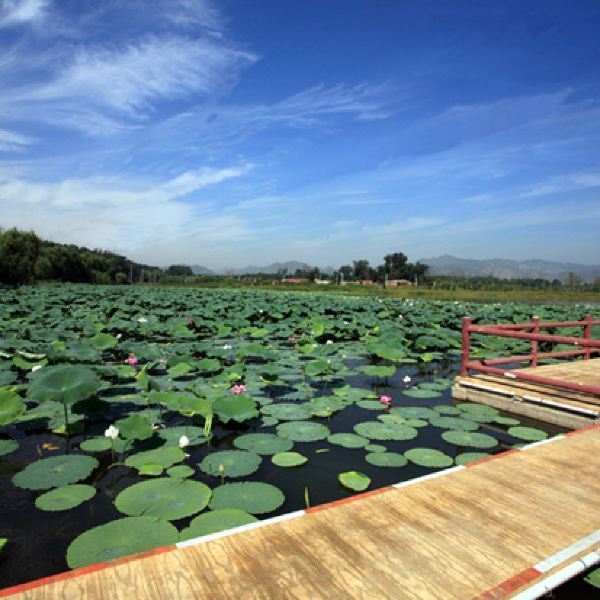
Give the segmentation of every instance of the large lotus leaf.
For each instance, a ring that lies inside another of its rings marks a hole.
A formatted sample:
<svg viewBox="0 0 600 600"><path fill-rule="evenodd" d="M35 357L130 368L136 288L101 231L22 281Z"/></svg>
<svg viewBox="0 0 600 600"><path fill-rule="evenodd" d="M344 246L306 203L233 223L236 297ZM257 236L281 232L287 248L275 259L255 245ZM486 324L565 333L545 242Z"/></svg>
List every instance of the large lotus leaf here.
<svg viewBox="0 0 600 600"><path fill-rule="evenodd" d="M358 369L363 373L369 376L378 377L384 378L391 377L395 374L396 370L396 366L389 366L381 365L377 366L371 365L363 366Z"/></svg>
<svg viewBox="0 0 600 600"><path fill-rule="evenodd" d="M322 424L308 421L293 421L291 422L279 424L276 429L279 436L288 439L298 442L308 442L326 439L330 435L330 431L328 427Z"/></svg>
<svg viewBox="0 0 600 600"><path fill-rule="evenodd" d="M584 577L584 581L592 586L596 588L600 588L600 568L596 568L596 569L592 571Z"/></svg>
<svg viewBox="0 0 600 600"><path fill-rule="evenodd" d="M147 516L121 518L88 530L81 534L68 546L66 559L68 566L73 569L108 561L124 556L149 550L156 547L174 544L179 541L179 531L170 523Z"/></svg>
<svg viewBox="0 0 600 600"><path fill-rule="evenodd" d="M149 516L169 520L177 520L199 512L206 507L211 496L211 489L205 484L196 481L168 477L141 482L126 488L118 494L115 500L115 506L120 512L132 516Z"/></svg>
<svg viewBox="0 0 600 600"><path fill-rule="evenodd" d="M168 373L169 377L174 378L183 377L187 375L194 370L194 367L184 362L182 362L168 369Z"/></svg>
<svg viewBox="0 0 600 600"><path fill-rule="evenodd" d="M487 453L477 452L466 452L460 454L455 457L455 463L458 465L465 465L472 462L491 456Z"/></svg>
<svg viewBox="0 0 600 600"><path fill-rule="evenodd" d="M473 421L459 417L445 416L439 416L430 419L430 424L438 428L470 431L474 431L479 428L479 424Z"/></svg>
<svg viewBox="0 0 600 600"><path fill-rule="evenodd" d="M320 417L327 417L341 410L347 406L347 402L341 398L333 395L331 396L323 396L314 398L309 402L307 403L307 407L311 414Z"/></svg>
<svg viewBox="0 0 600 600"><path fill-rule="evenodd" d="M210 503L210 508L214 510L228 508L240 509L252 514L262 514L272 512L281 506L285 499L283 492L278 488L270 484L259 482L242 482L238 483L227 483L216 488L213 493Z"/></svg>
<svg viewBox="0 0 600 600"><path fill-rule="evenodd" d="M516 426L520 425L520 421L518 419L510 417L501 416L497 416L494 420L494 422L502 425L509 426Z"/></svg>
<svg viewBox="0 0 600 600"><path fill-rule="evenodd" d="M450 430L442 433L442 438L449 443L459 446L467 446L475 448L487 449L495 447L498 443L498 440L492 436L486 434L475 432L460 430Z"/></svg>
<svg viewBox="0 0 600 600"><path fill-rule="evenodd" d="M399 453L389 452L377 452L373 453L370 453L365 456L365 460L372 465L383 467L401 467L406 465L408 461L405 456Z"/></svg>
<svg viewBox="0 0 600 600"><path fill-rule="evenodd" d="M126 418L116 421L115 425L119 431L119 435L124 438L130 440L141 440L151 438L154 432L151 424L147 417L140 414L132 414Z"/></svg>
<svg viewBox="0 0 600 600"><path fill-rule="evenodd" d="M60 402L69 405L94 395L100 389L100 380L94 371L81 365L60 365L51 367L45 367L36 374L29 386L27 394L28 398L40 402L51 400Z"/></svg>
<svg viewBox="0 0 600 600"><path fill-rule="evenodd" d="M428 399L440 397L442 394L438 391L430 389L416 388L404 389L402 393L405 396L423 399Z"/></svg>
<svg viewBox="0 0 600 600"><path fill-rule="evenodd" d="M211 453L206 456L199 465L200 469L209 475L227 477L240 477L249 475L257 471L261 462L261 457L257 454L243 450L227 450Z"/></svg>
<svg viewBox="0 0 600 600"><path fill-rule="evenodd" d="M179 463L185 459L185 452L179 447L165 445L159 448L151 450L139 452L128 457L125 461L125 465L134 468L139 469L146 465L159 465L164 469L168 468L175 464Z"/></svg>
<svg viewBox="0 0 600 600"><path fill-rule="evenodd" d="M375 421L365 421L354 426L354 431L359 435L372 440L392 440L401 441L414 439L418 434L417 429L408 426L404 424L392 423L387 423Z"/></svg>
<svg viewBox="0 0 600 600"><path fill-rule="evenodd" d="M255 402L250 396L243 394L238 395L222 396L216 399L213 405L213 411L218 415L222 422L226 423L232 420L238 422L242 422L253 418L259 415Z"/></svg>
<svg viewBox="0 0 600 600"><path fill-rule="evenodd" d="M105 451L111 448L111 439L104 437L98 437L90 438L80 443L80 447L83 451L88 452L100 452Z"/></svg>
<svg viewBox="0 0 600 600"><path fill-rule="evenodd" d="M218 371L221 367L221 364L219 360L206 358L196 362L195 366L199 371L204 372L210 373Z"/></svg>
<svg viewBox="0 0 600 600"><path fill-rule="evenodd" d="M189 441L188 446L200 445L206 441L203 428L195 426L178 426L159 429L158 436L165 440L166 445L174 445L178 446L181 437L186 436Z"/></svg>
<svg viewBox="0 0 600 600"><path fill-rule="evenodd" d="M489 416L493 418L497 417L499 413L498 409L488 405L473 403L461 403L456 406L466 414L467 418L473 418L472 415Z"/></svg>
<svg viewBox="0 0 600 600"><path fill-rule="evenodd" d="M237 448L250 451L262 455L269 455L290 450L294 446L291 440L282 438L273 433L251 433L239 436L234 439L233 443Z"/></svg>
<svg viewBox="0 0 600 600"><path fill-rule="evenodd" d="M242 510L236 509L220 509L201 514L193 519L188 527L181 532L181 540L187 540L238 527L258 521L256 517Z"/></svg>
<svg viewBox="0 0 600 600"><path fill-rule="evenodd" d="M89 343L99 350L107 350L114 347L118 344L118 339L110 334L102 333L98 333L89 339Z"/></svg>
<svg viewBox="0 0 600 600"><path fill-rule="evenodd" d="M357 491L363 491L367 489L371 482L369 477L359 472L355 471L350 471L348 472L341 473L338 475L338 479L343 486L352 490Z"/></svg>
<svg viewBox="0 0 600 600"><path fill-rule="evenodd" d="M451 466L453 463L453 459L445 454L435 449L425 448L412 448L404 453L405 457L412 462L420 466L434 468L439 468Z"/></svg>
<svg viewBox="0 0 600 600"><path fill-rule="evenodd" d="M306 463L308 460L308 458L301 454L297 452L280 452L272 456L272 463L277 466L284 467L292 467L299 466Z"/></svg>
<svg viewBox="0 0 600 600"><path fill-rule="evenodd" d="M261 413L267 415L274 417L280 420L290 421L297 420L304 420L308 419L312 416L308 403L295 404L291 403L280 403L278 404L269 404L261 408Z"/></svg>
<svg viewBox="0 0 600 600"><path fill-rule="evenodd" d="M21 488L35 490L45 490L77 482L89 476L99 463L95 458L84 455L59 455L41 459L31 463L13 477L13 484Z"/></svg>
<svg viewBox="0 0 600 600"><path fill-rule="evenodd" d="M191 477L194 473L194 469L186 465L179 465L171 467L167 471L167 475L171 477L178 478L186 478Z"/></svg>
<svg viewBox="0 0 600 600"><path fill-rule="evenodd" d="M519 426L515 426L508 429L507 433L512 436L525 441L531 441L531 442L544 440L548 437L547 433L539 429L535 428Z"/></svg>
<svg viewBox="0 0 600 600"><path fill-rule="evenodd" d="M17 441L11 440L6 440L2 439L0 442L0 456L3 456L13 452L18 449L19 445Z"/></svg>
<svg viewBox="0 0 600 600"><path fill-rule="evenodd" d="M330 435L327 439L327 441L332 444L341 446L347 448L351 448L353 449L365 447L369 443L368 439L359 435L351 433L337 433Z"/></svg>
<svg viewBox="0 0 600 600"><path fill-rule="evenodd" d="M7 425L12 423L25 412L26 407L19 395L9 390L0 390L0 425Z"/></svg>
<svg viewBox="0 0 600 600"><path fill-rule="evenodd" d="M360 407L367 410L381 410L385 408L383 404L378 400L363 399L365 400L360 400L356 401L356 405Z"/></svg>
<svg viewBox="0 0 600 600"><path fill-rule="evenodd" d="M44 493L35 500L35 504L38 509L49 511L59 511L68 510L78 506L84 502L92 498L96 493L96 489L90 485L82 484L73 484L57 488Z"/></svg>
<svg viewBox="0 0 600 600"><path fill-rule="evenodd" d="M434 418L439 416L437 412L428 407L406 406L400 407L394 407L390 409L390 413L395 415L399 415L407 419L429 419Z"/></svg>
<svg viewBox="0 0 600 600"><path fill-rule="evenodd" d="M365 451L369 453L377 453L386 452L387 450L388 449L384 446L379 444L368 444L368 445L364 447Z"/></svg>
<svg viewBox="0 0 600 600"><path fill-rule="evenodd" d="M461 414L461 411L457 408L453 406L445 405L438 405L433 407L433 410L442 415L455 416Z"/></svg>

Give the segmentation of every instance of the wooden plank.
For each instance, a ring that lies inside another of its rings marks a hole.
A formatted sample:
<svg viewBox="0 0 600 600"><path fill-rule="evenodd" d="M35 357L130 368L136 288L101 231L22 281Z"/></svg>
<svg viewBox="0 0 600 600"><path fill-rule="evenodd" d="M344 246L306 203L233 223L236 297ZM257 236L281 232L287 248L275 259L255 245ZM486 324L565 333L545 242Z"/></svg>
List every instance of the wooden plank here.
<svg viewBox="0 0 600 600"><path fill-rule="evenodd" d="M525 450L508 453L497 458L409 486L366 496L353 502L339 503L305 516L188 547L127 562L24 592L20 598L202 598L295 598L299 599L355 597L366 598L471 598L510 584L512 592L536 577L532 566L600 529L600 481L597 476L600 452L600 427Z"/></svg>

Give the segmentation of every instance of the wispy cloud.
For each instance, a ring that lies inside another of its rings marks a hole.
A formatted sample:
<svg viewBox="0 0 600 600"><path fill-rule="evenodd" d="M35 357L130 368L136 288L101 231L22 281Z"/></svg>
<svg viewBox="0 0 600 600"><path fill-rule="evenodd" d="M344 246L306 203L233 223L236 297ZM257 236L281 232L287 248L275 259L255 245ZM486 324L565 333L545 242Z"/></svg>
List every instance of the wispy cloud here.
<svg viewBox="0 0 600 600"><path fill-rule="evenodd" d="M521 194L521 197L527 198L543 196L583 189L600 187L600 173L594 172L581 172L553 177L546 181L535 185Z"/></svg>
<svg viewBox="0 0 600 600"><path fill-rule="evenodd" d="M51 0L0 0L0 28L22 24L41 20L45 15Z"/></svg>
<svg viewBox="0 0 600 600"><path fill-rule="evenodd" d="M0 152L17 151L21 151L34 142L34 140L18 133L2 129L0 129Z"/></svg>

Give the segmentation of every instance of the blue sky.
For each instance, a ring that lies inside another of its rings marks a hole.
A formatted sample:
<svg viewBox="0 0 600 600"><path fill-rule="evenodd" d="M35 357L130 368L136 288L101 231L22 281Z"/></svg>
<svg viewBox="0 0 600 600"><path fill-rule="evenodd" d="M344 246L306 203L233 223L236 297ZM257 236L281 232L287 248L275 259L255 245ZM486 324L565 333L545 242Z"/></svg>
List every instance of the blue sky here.
<svg viewBox="0 0 600 600"><path fill-rule="evenodd" d="M288 0L0 0L0 226L33 229L48 239L114 250L151 264L192 263L218 268L292 260L335 266L363 257L377 265L385 253L404 250L412 260L446 253L473 258L538 258L600 264L600 3L595 0L496 1Z"/></svg>

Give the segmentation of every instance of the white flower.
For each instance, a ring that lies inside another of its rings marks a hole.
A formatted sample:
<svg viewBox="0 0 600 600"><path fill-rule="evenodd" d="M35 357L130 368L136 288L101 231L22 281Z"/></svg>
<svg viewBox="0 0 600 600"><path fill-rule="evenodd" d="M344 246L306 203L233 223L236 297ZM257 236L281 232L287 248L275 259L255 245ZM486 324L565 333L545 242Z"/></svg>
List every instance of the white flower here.
<svg viewBox="0 0 600 600"><path fill-rule="evenodd" d="M153 430L157 430L159 429L159 425L157 424L152 424L152 428Z"/></svg>
<svg viewBox="0 0 600 600"><path fill-rule="evenodd" d="M232 345L229 344L225 344L223 347L224 350L230 350L232 349Z"/></svg>
<svg viewBox="0 0 600 600"><path fill-rule="evenodd" d="M349 321L343 321L343 323L347 325L348 323L349 325Z"/></svg>
<svg viewBox="0 0 600 600"><path fill-rule="evenodd" d="M407 375L403 378L403 382L406 384L411 382L411 377Z"/></svg>
<svg viewBox="0 0 600 600"><path fill-rule="evenodd" d="M327 361L328 366L329 365L331 364L331 360L329 358Z"/></svg>
<svg viewBox="0 0 600 600"><path fill-rule="evenodd" d="M345 359L347 358L347 355L346 354L342 354L342 358Z"/></svg>
<svg viewBox="0 0 600 600"><path fill-rule="evenodd" d="M263 313L265 311L263 309L259 309L259 313Z"/></svg>
<svg viewBox="0 0 600 600"><path fill-rule="evenodd" d="M117 438L119 434L119 429L112 425L106 429L104 433L105 437L107 437L113 440Z"/></svg>
<svg viewBox="0 0 600 600"><path fill-rule="evenodd" d="M118 333L116 336L117 339L121 339L122 337L122 333Z"/></svg>
<svg viewBox="0 0 600 600"><path fill-rule="evenodd" d="M143 317L141 317L137 319L138 322L144 324L142 323L147 323L147 318Z"/></svg>
<svg viewBox="0 0 600 600"><path fill-rule="evenodd" d="M183 448L189 445L190 441L188 437L184 435L182 435L179 439L179 447L182 448Z"/></svg>
<svg viewBox="0 0 600 600"><path fill-rule="evenodd" d="M42 368L42 365L36 365L32 367L31 371L33 372L37 371Z"/></svg>
<svg viewBox="0 0 600 600"><path fill-rule="evenodd" d="M330 339L326 341L326 344L331 345L329 344L333 344L333 340L330 340Z"/></svg>

